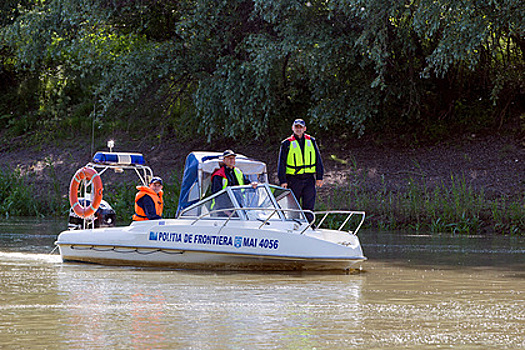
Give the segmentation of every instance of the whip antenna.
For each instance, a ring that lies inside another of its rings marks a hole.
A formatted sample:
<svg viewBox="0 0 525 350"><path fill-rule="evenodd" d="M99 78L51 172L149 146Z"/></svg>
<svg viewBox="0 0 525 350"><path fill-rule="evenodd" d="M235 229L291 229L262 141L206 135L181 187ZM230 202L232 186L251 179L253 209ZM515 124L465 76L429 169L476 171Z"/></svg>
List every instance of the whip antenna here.
<svg viewBox="0 0 525 350"><path fill-rule="evenodd" d="M92 129L92 133L91 148L90 157L93 155L94 151L94 136L95 126L96 108L96 102L94 105L93 116Z"/></svg>

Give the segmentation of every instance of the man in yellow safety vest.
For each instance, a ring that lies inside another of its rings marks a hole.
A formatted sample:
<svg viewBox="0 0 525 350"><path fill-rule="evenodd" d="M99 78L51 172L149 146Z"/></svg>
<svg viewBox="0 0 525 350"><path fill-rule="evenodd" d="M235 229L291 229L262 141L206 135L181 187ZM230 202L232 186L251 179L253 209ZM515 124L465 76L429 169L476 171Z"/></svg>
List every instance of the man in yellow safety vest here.
<svg viewBox="0 0 525 350"><path fill-rule="evenodd" d="M324 168L321 157L316 143L315 138L305 133L306 127L305 121L301 119L296 119L293 123L292 128L293 134L281 143L278 166L278 176L281 187L290 188L300 203L302 208L306 210L313 210L315 205L316 193L316 186L322 187L323 183ZM313 217L307 214L308 221L312 221Z"/></svg>
<svg viewBox="0 0 525 350"><path fill-rule="evenodd" d="M239 168L235 166L236 162L236 154L231 150L225 150L221 158L220 168L214 171L211 176L211 190L212 194L219 192L229 186L241 186L250 184L255 189L259 183L255 182L251 182L242 172ZM232 207L232 203L227 195L217 196L211 203L211 210L219 210ZM229 216L231 212L226 210L223 212L219 212L219 216L225 214ZM244 204L242 198L237 198L237 199L242 207Z"/></svg>

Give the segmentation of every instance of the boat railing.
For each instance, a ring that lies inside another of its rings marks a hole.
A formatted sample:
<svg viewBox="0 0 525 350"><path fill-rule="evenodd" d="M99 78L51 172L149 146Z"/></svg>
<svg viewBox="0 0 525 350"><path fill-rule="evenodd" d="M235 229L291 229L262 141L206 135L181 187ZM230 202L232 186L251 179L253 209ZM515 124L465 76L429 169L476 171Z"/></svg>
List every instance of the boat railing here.
<svg viewBox="0 0 525 350"><path fill-rule="evenodd" d="M198 216L190 225L193 225L202 219L206 217L211 217L215 214L227 214L222 218L227 218L223 224L221 229L228 224L237 212L256 211L271 211L271 213L267 216L265 220L257 219L262 222L258 229L260 229L267 224L270 219L277 213L294 213L303 214L307 213L312 214L315 220L315 213L309 210L293 209L270 208L252 207L244 207L242 208L230 208L214 210L210 211ZM290 219L301 225L305 224L304 229L300 233L302 234L309 227L312 225L306 221L302 222L297 219Z"/></svg>
<svg viewBox="0 0 525 350"><path fill-rule="evenodd" d="M315 228L321 228L322 224L325 222L326 218L330 215L347 215L342 224L339 226L338 231L343 231L345 226L351 218L355 215L360 215L360 220L356 227L353 231L350 230L346 232L356 235L359 230L363 224L365 219L366 213L363 211L351 211L335 210L330 211L318 211L314 213L318 215L324 215L320 221Z"/></svg>
<svg viewBox="0 0 525 350"><path fill-rule="evenodd" d="M111 164L97 163L89 162L86 166L97 170L100 176L110 169L114 171L115 173L119 174L125 171L129 170L133 170L140 180L143 185L147 185L149 180L153 177L153 172L151 168L147 166L135 164L131 165L127 164Z"/></svg>
<svg viewBox="0 0 525 350"><path fill-rule="evenodd" d="M248 207L244 208L229 208L210 211L199 216L190 224L193 225L205 217L212 216L215 214L226 214L226 220L219 231L230 222L237 212L256 211L272 211L265 219L257 219L262 222L258 229L260 229L269 222L272 217L277 213L294 213L303 214L307 213L312 215L313 219L311 222L302 222L296 219L290 219L301 225L300 227L304 225L300 233L302 234L315 223L317 215L323 215L320 221L315 227L316 229L320 229L327 218L332 215L346 215L346 217L337 230L342 231L346 225L354 215L360 216L360 219L354 230L347 230L348 233L356 235L360 229L364 222L366 214L364 211L344 211L340 210L324 211L320 211L314 212L309 210L295 209L268 208L252 207Z"/></svg>

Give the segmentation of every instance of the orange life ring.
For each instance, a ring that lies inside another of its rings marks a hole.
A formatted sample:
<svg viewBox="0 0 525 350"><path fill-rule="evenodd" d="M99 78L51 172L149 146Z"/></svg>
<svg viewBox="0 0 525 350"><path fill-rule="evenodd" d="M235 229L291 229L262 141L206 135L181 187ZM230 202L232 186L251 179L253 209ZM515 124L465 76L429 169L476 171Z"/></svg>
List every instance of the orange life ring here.
<svg viewBox="0 0 525 350"><path fill-rule="evenodd" d="M101 178L97 171L91 168L84 167L77 171L71 181L69 195L70 203L75 213L81 217L84 218L88 217L94 214L99 207L102 199L103 187ZM92 182L94 197L92 203L88 206L83 206L79 203L78 196L78 191L80 184L83 180Z"/></svg>

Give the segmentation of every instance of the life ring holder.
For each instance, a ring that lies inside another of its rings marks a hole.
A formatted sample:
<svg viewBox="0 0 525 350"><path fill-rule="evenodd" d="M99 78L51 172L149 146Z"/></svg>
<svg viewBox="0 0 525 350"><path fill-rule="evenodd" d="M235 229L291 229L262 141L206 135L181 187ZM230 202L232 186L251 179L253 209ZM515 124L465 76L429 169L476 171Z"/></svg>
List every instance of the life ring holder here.
<svg viewBox="0 0 525 350"><path fill-rule="evenodd" d="M82 218L88 217L94 214L99 207L102 200L103 187L101 177L94 168L83 167L76 172L71 181L69 195L70 204L75 213ZM81 205L78 199L78 191L82 181L87 181L86 186L91 184L93 188L94 197L89 206L85 206Z"/></svg>

